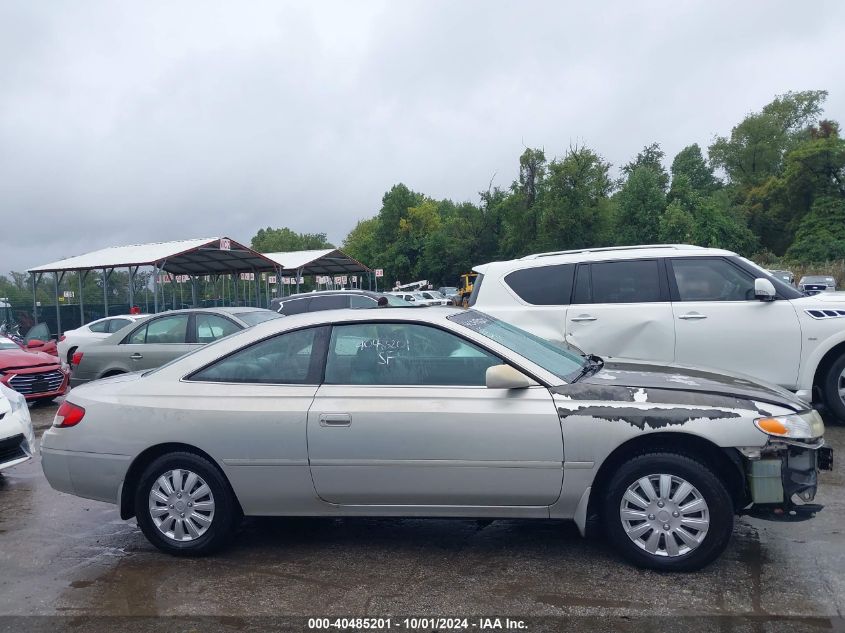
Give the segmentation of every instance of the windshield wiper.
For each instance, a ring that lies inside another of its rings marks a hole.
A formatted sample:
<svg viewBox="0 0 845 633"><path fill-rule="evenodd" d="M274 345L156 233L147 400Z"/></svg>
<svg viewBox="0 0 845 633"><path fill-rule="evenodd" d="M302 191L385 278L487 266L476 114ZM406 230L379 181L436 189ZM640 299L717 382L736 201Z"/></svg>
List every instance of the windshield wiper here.
<svg viewBox="0 0 845 633"><path fill-rule="evenodd" d="M592 375L601 370L604 364L604 360L594 354L585 354L584 357L586 362L584 366L576 376L570 381L573 383L584 377Z"/></svg>

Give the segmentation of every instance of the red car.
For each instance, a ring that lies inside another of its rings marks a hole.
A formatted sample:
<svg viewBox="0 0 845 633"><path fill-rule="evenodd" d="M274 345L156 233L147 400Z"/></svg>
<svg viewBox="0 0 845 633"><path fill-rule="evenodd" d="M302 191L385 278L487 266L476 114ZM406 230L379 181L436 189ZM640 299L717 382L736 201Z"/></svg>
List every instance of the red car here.
<svg viewBox="0 0 845 633"><path fill-rule="evenodd" d="M28 400L52 399L67 392L69 375L62 367L58 357L39 351L30 351L23 349L10 339L0 336L0 382L23 395Z"/></svg>

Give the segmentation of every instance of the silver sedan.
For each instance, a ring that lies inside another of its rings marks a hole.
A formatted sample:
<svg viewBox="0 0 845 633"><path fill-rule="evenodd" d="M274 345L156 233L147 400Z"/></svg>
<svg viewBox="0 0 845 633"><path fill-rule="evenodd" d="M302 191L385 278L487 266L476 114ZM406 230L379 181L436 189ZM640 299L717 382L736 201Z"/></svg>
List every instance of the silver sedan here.
<svg viewBox="0 0 845 633"><path fill-rule="evenodd" d="M692 369L608 361L552 344L480 312L448 308L398 309L380 311L340 310L302 314L265 322L206 346L156 370L104 379L73 390L42 439L43 469L56 490L118 504L123 519L135 516L146 537L163 551L184 555L207 554L227 543L242 515L511 517L573 519L584 534L589 525L601 525L618 550L635 564L661 569L694 570L716 558L730 539L735 513L752 512L772 518L811 517L818 472L831 464L819 415L786 391L742 378Z"/></svg>

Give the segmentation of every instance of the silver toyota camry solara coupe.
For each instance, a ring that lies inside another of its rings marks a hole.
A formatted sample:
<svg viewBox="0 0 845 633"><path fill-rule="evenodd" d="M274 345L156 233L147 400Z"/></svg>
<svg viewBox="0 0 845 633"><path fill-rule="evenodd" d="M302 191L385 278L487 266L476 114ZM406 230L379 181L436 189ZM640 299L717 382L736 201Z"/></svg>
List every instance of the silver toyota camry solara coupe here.
<svg viewBox="0 0 845 633"><path fill-rule="evenodd" d="M118 504L122 519L136 518L148 540L171 554L198 555L212 552L228 541L243 515L509 517L573 519L582 533L600 525L620 552L637 565L670 570L694 570L717 558L730 538L735 514L795 520L813 516L818 472L833 463L819 415L789 392L742 377L686 368L602 359L550 343L473 309L340 310L302 314L262 323L208 345L155 370L99 380L71 391L42 440L43 471L56 490Z"/></svg>

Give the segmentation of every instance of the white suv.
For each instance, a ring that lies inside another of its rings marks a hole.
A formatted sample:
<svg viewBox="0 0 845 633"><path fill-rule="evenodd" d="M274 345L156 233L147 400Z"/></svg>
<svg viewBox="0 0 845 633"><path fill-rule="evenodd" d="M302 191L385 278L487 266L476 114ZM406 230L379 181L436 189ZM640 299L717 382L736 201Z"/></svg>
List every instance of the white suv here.
<svg viewBox="0 0 845 633"><path fill-rule="evenodd" d="M490 263L473 268L479 273L469 304L554 342L564 341L592 354L716 368L746 374L790 389L803 399L823 402L837 419L845 422L845 294L831 293L806 296L753 263L730 251L684 245L660 245L592 249L538 254L511 261Z"/></svg>

